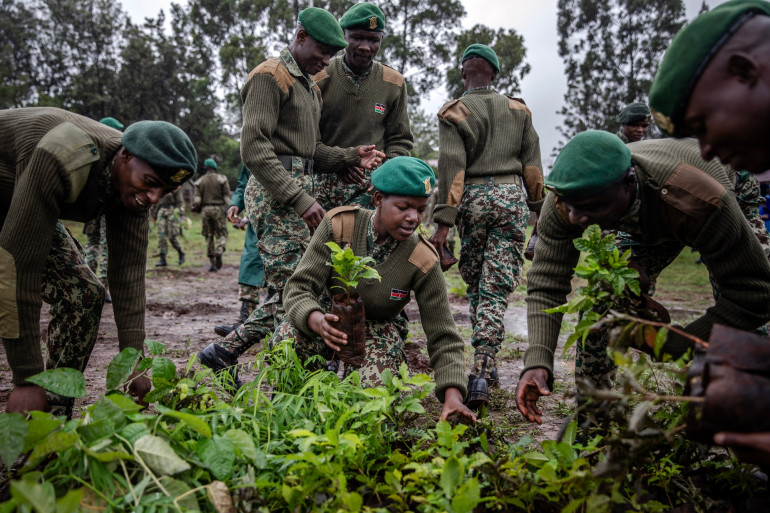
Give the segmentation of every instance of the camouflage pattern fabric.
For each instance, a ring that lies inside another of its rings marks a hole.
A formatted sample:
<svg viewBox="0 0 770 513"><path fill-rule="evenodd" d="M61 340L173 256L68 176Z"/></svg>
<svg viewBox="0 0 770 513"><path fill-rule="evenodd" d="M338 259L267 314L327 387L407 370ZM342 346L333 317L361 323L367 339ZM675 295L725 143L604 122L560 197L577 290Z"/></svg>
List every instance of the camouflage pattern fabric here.
<svg viewBox="0 0 770 513"><path fill-rule="evenodd" d="M244 284L240 282L239 287L239 300L244 301L255 304L259 304L261 287Z"/></svg>
<svg viewBox="0 0 770 513"><path fill-rule="evenodd" d="M89 267L94 273L98 273L99 278L104 286L108 288L107 276L108 254L106 234L106 220L105 216L99 216L101 217L85 223L83 232L87 235L87 241L84 252L87 263Z"/></svg>
<svg viewBox="0 0 770 513"><path fill-rule="evenodd" d="M159 208L157 215L157 229L159 254L165 256L168 252L168 241L170 241L172 246L179 252L183 252L182 247L177 236L181 234L181 227L179 218L174 208Z"/></svg>
<svg viewBox="0 0 770 513"><path fill-rule="evenodd" d="M468 286L467 290L470 306L470 315L473 331L471 342L477 353L485 353L494 358L504 338L504 326L503 319L508 303L508 297L520 283L523 266L523 253L529 210L526 203L527 196L523 189L515 184L477 185L465 185L463 196L458 209L457 227L461 242L459 269L461 276Z"/></svg>
<svg viewBox="0 0 770 513"><path fill-rule="evenodd" d="M373 210L374 206L371 201L373 196L368 190L371 185L371 170L363 169L365 176L364 183L360 184L343 184L335 173L326 173L314 175L314 188L315 198L326 211L330 210L339 206L348 205L359 205L363 208Z"/></svg>
<svg viewBox="0 0 770 513"><path fill-rule="evenodd" d="M345 364L344 377L348 376L354 371L358 371L363 386L373 387L382 385L381 376L385 369L389 369L396 374L401 363L406 361L406 356L403 349L404 342L400 335L400 328L398 323L389 321L366 321L366 352L364 365L358 368ZM332 360L335 352L326 345L320 337L316 336L311 337L306 335L293 327L288 320L284 319L275 332L273 339L274 343L293 338L298 356L304 362L314 355L320 355L326 360Z"/></svg>
<svg viewBox="0 0 770 513"><path fill-rule="evenodd" d="M47 350L46 368L69 367L82 371L85 369L97 337L104 300L105 290L99 280L87 264L81 253L82 249L75 238L68 232L61 222L57 222L50 252L46 264L43 276L41 294L43 301L50 305L50 319L46 338Z"/></svg>
<svg viewBox="0 0 770 513"><path fill-rule="evenodd" d="M224 253L228 236L228 225L226 217L225 207L220 205L207 205L202 208L202 234L207 242L207 257L213 257L218 253Z"/></svg>

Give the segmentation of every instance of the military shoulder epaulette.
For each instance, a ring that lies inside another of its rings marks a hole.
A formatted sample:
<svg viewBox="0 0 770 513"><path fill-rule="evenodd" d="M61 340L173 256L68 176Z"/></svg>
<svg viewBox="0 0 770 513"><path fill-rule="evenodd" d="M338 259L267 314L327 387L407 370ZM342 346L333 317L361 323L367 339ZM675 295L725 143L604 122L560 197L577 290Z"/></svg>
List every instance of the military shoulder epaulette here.
<svg viewBox="0 0 770 513"><path fill-rule="evenodd" d="M70 186L69 194L65 201L69 203L74 203L86 184L92 164L100 158L99 151L96 145L88 134L71 122L64 122L47 133L38 143L38 148L43 149L57 160L63 169L63 171L69 182Z"/></svg>
<svg viewBox="0 0 770 513"><path fill-rule="evenodd" d="M278 58L269 58L253 69L249 74L247 80L258 74L263 74L272 75L275 80L284 93L288 93L289 88L293 85L296 80Z"/></svg>
<svg viewBox="0 0 770 513"><path fill-rule="evenodd" d="M403 86L404 81L404 77L401 73L387 65L382 64L383 70L383 81L395 84L399 87Z"/></svg>
<svg viewBox="0 0 770 513"><path fill-rule="evenodd" d="M438 113L438 117L442 120L457 124L470 116L471 112L459 99L455 99L444 104Z"/></svg>
<svg viewBox="0 0 770 513"><path fill-rule="evenodd" d="M513 110L524 110L529 115L531 115L531 112L526 105L526 104L522 98L514 97L506 95L509 100L509 108Z"/></svg>
<svg viewBox="0 0 770 513"><path fill-rule="evenodd" d="M418 236L418 241L409 258L408 261L420 269L426 275L435 265L439 260L439 255L434 247L424 235L420 233Z"/></svg>

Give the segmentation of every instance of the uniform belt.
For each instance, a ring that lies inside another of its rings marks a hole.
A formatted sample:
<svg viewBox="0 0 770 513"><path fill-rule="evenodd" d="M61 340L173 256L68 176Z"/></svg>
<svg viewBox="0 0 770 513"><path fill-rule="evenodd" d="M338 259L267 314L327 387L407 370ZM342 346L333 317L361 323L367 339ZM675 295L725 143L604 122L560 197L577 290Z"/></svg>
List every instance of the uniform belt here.
<svg viewBox="0 0 770 513"><path fill-rule="evenodd" d="M505 175L497 175L479 176L467 177L464 182L466 184L478 184L489 185L491 186L497 184L515 184L521 187L523 186L523 181L521 175L513 174L509 174Z"/></svg>
<svg viewBox="0 0 770 513"><path fill-rule="evenodd" d="M277 155L278 159L286 170L292 171L292 160L294 157L290 155ZM306 175L311 175L313 170L313 159L307 158L302 158L303 166L303 173Z"/></svg>

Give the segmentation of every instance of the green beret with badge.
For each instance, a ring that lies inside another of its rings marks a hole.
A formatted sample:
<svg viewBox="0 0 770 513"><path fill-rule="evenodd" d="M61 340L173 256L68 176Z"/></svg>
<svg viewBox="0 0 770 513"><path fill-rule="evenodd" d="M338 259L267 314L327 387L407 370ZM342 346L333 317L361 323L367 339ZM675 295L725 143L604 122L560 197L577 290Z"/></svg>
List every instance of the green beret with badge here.
<svg viewBox="0 0 770 513"><path fill-rule="evenodd" d="M461 60L463 64L466 60L477 57L482 58L488 61L496 72L500 72L500 67L498 58L494 50L486 45L477 43L469 46L464 50Z"/></svg>
<svg viewBox="0 0 770 513"><path fill-rule="evenodd" d="M656 124L667 134L677 136L684 135L683 118L692 92L700 77L713 58L727 41L747 21L757 14L770 15L770 3L764 0L731 0L698 17L679 31L668 48L659 67L650 92L650 103Z"/></svg>
<svg viewBox="0 0 770 513"><path fill-rule="evenodd" d="M373 31L382 31L386 28L384 14L381 9L372 3L365 2L359 3L351 7L342 17L339 22L342 29L361 29Z"/></svg>
<svg viewBox="0 0 770 513"><path fill-rule="evenodd" d="M621 124L627 125L650 120L651 114L649 107L645 104L640 102L635 102L626 106L620 113L618 120Z"/></svg>
<svg viewBox="0 0 770 513"><path fill-rule="evenodd" d="M122 130L124 129L124 125L119 121L116 119L112 117L103 117L99 122L117 130L123 131Z"/></svg>
<svg viewBox="0 0 770 513"><path fill-rule="evenodd" d="M300 11L298 18L299 22L309 35L318 42L325 45L336 48L344 48L348 46L348 42L345 40L343 31L339 23L333 15L324 9L314 7L310 7Z"/></svg>
<svg viewBox="0 0 770 513"><path fill-rule="evenodd" d="M210 158L209 159L205 159L204 163L204 167L209 167L215 170L219 168L215 160L214 160Z"/></svg>
<svg viewBox="0 0 770 513"><path fill-rule="evenodd" d="M129 126L125 131L121 140L124 147L133 155L149 164L162 180L169 185L180 185L193 176L197 167L197 153L190 139L181 129L170 123L163 121L139 121Z"/></svg>
<svg viewBox="0 0 770 513"><path fill-rule="evenodd" d="M373 172L371 178L372 185L378 190L384 193L405 196L429 197L435 183L435 175L431 166L418 158L406 156L399 156L388 160L380 167Z"/></svg>
<svg viewBox="0 0 770 513"><path fill-rule="evenodd" d="M558 196L575 197L591 196L622 180L631 164L631 153L629 149L617 135L605 131L591 130L580 133L572 138L560 152L551 171L547 176L545 183L546 187Z"/></svg>

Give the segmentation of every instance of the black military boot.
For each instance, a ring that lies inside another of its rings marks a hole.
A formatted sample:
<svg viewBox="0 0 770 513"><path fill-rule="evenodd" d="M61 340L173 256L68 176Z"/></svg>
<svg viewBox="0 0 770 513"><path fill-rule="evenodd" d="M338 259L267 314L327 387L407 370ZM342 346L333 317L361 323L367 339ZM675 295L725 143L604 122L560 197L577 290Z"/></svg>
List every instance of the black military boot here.
<svg viewBox="0 0 770 513"><path fill-rule="evenodd" d="M166 257L166 255L165 254L161 254L159 260L155 265L157 267L163 267L167 266Z"/></svg>
<svg viewBox="0 0 770 513"><path fill-rule="evenodd" d="M222 252L218 250L214 258L215 259L214 261L216 269L221 269L222 265Z"/></svg>
<svg viewBox="0 0 770 513"><path fill-rule="evenodd" d="M224 378L224 383L233 388L233 394L244 385L238 376L238 371L237 367L238 359L237 355L217 344L212 343L197 354L198 358L203 365L211 369Z"/></svg>
<svg viewBox="0 0 770 513"><path fill-rule="evenodd" d="M218 271L218 267L217 269L216 264L215 257L209 257L210 262L210 266L208 270L210 272L216 272Z"/></svg>
<svg viewBox="0 0 770 513"><path fill-rule="evenodd" d="M473 370L469 376L468 389L468 395L466 401L466 405L473 410L477 410L488 403L489 399L489 388L499 386L499 378L494 359L494 357L482 349L474 355L474 366Z"/></svg>
<svg viewBox="0 0 770 513"><path fill-rule="evenodd" d="M219 325L215 326L214 330L217 335L224 337L228 335L242 324L240 322L235 324Z"/></svg>
<svg viewBox="0 0 770 513"><path fill-rule="evenodd" d="M55 416L65 416L67 421L72 420L75 399L73 398L66 397L47 391L45 393L47 402L50 409L50 413Z"/></svg>
<svg viewBox="0 0 770 513"><path fill-rule="evenodd" d="M185 254L182 250L178 250L179 257L178 262L179 265L181 266L185 261Z"/></svg>
<svg viewBox="0 0 770 513"><path fill-rule="evenodd" d="M250 314L251 309L249 303L251 303L247 300L241 300L242 304L241 303L240 318L240 323L244 323L246 321Z"/></svg>

